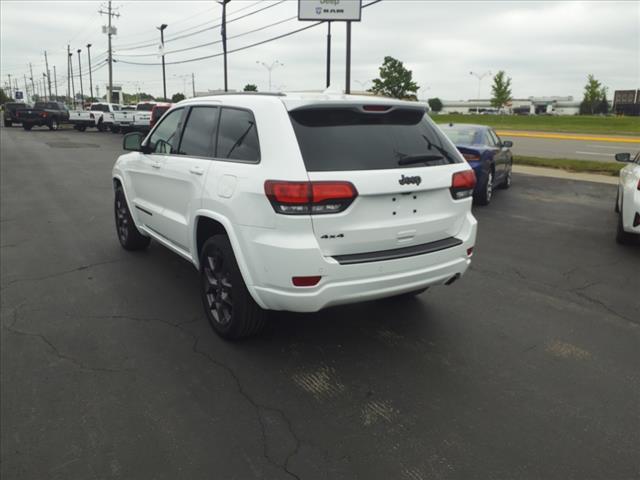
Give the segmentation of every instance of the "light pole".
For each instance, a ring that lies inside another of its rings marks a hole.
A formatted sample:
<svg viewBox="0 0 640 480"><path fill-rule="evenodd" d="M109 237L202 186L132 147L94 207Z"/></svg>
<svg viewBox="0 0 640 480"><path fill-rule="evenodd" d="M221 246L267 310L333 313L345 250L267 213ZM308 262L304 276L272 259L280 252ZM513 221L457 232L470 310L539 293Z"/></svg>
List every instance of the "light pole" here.
<svg viewBox="0 0 640 480"><path fill-rule="evenodd" d="M165 102L167 98L166 85L165 61L164 46L164 37L163 33L165 29L166 29L168 25L167 24L163 24L159 27L155 27L159 30L160 30L161 38L162 60L163 85L163 91Z"/></svg>
<svg viewBox="0 0 640 480"><path fill-rule="evenodd" d="M274 62L269 65L264 62L258 61L256 61L256 63L261 65L268 70L269 80L269 91L273 90L272 89L272 70L279 66L285 66L277 60L274 61Z"/></svg>
<svg viewBox="0 0 640 480"><path fill-rule="evenodd" d="M487 76L491 75L491 71L487 71L483 73L478 73L471 71L470 74L478 79L478 100L479 102L481 91L481 85L482 79L486 77ZM479 105L477 105L476 112L477 113L479 113Z"/></svg>
<svg viewBox="0 0 640 480"><path fill-rule="evenodd" d="M186 92L186 81L188 78L192 78L192 74L186 74L180 75L174 74L173 76L177 78L182 79L183 85L183 89L181 93L187 97Z"/></svg>
<svg viewBox="0 0 640 480"><path fill-rule="evenodd" d="M92 100L93 98L93 92L92 79L91 64L90 49L92 45L91 44L87 44L88 62L89 70L90 90L90 94Z"/></svg>
<svg viewBox="0 0 640 480"><path fill-rule="evenodd" d="M84 103L83 84L82 80L81 59L81 49L76 50L78 54L79 74L80 81L81 99L81 105L83 109L84 107Z"/></svg>
<svg viewBox="0 0 640 480"><path fill-rule="evenodd" d="M366 89L367 86L370 82L370 80L361 81L357 80L354 80L361 88L363 92L367 90Z"/></svg>

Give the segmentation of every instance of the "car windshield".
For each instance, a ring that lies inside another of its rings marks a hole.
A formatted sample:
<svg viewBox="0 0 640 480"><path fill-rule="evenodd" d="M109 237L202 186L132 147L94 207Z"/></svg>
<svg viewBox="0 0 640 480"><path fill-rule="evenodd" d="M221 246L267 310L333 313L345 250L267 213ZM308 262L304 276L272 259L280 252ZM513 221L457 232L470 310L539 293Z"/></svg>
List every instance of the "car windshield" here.
<svg viewBox="0 0 640 480"><path fill-rule="evenodd" d="M444 126L440 128L455 145L472 145L481 143L480 138L481 140L480 130L474 127L456 126Z"/></svg>
<svg viewBox="0 0 640 480"><path fill-rule="evenodd" d="M453 152L439 131L427 119L423 110L412 108L394 108L385 113L363 111L357 107L346 108L307 108L290 112L290 116L307 171L330 171L371 170L405 168L408 164L415 167L440 165L460 162L457 155Z"/></svg>

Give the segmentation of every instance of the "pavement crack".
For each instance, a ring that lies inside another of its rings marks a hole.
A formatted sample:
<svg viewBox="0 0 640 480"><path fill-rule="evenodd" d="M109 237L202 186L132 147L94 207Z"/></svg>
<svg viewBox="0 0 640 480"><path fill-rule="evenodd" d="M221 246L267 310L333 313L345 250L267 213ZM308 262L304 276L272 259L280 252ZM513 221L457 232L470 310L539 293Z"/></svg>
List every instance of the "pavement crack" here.
<svg viewBox="0 0 640 480"><path fill-rule="evenodd" d="M8 282L2 289L5 289L17 283L26 282L36 281L40 281L58 277L72 273L87 270L99 266L121 262L123 260L118 259L114 260L111 260L82 265L78 267L71 269L46 275L35 277L27 277L14 279Z"/></svg>
<svg viewBox="0 0 640 480"><path fill-rule="evenodd" d="M4 327L9 332L17 335L40 339L51 351L58 359L71 363L82 370L94 372L98 372L119 373L133 371L130 369L116 369L105 367L98 367L89 365L71 356L62 353L56 345L44 334L24 331L15 327L19 319L19 315L20 305L14 309L13 320L11 324Z"/></svg>

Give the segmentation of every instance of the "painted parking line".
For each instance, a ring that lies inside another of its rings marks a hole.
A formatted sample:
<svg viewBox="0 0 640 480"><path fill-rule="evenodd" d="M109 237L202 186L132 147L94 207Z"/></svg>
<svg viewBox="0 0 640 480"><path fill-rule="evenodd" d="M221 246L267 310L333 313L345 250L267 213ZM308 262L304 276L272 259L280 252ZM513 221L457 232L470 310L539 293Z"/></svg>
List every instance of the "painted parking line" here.
<svg viewBox="0 0 640 480"><path fill-rule="evenodd" d="M633 137L625 138L617 137L597 136L574 134L538 133L529 132L507 131L500 130L496 132L502 136L550 139L572 140L595 141L599 142L622 143L640 143L640 137Z"/></svg>
<svg viewBox="0 0 640 480"><path fill-rule="evenodd" d="M579 151L574 152L577 154L589 155L606 156L614 157L614 154L599 152L591 152Z"/></svg>
<svg viewBox="0 0 640 480"><path fill-rule="evenodd" d="M591 148L595 148L612 149L618 149L623 148L625 147L617 146L599 145L587 145L587 147Z"/></svg>

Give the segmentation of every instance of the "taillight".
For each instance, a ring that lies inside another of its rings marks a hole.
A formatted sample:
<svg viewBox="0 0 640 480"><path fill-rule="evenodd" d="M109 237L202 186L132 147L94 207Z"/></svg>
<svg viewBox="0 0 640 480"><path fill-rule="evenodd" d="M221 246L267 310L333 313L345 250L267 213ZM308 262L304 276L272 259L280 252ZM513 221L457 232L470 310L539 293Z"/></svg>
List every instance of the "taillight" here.
<svg viewBox="0 0 640 480"><path fill-rule="evenodd" d="M452 177L452 185L450 189L452 197L455 199L461 199L466 198L472 195L476 184L476 178L472 169L460 172L454 173Z"/></svg>
<svg viewBox="0 0 640 480"><path fill-rule="evenodd" d="M640 192L640 179L639 179L637 187L637 191L638 189Z"/></svg>
<svg viewBox="0 0 640 480"><path fill-rule="evenodd" d="M264 186L266 194L276 213L294 215L338 213L345 210L351 204L358 194L356 189L350 182L338 181L294 182L267 180Z"/></svg>
<svg viewBox="0 0 640 480"><path fill-rule="evenodd" d="M466 153L462 153L463 157L468 161L478 161L480 160L480 156L477 154Z"/></svg>
<svg viewBox="0 0 640 480"><path fill-rule="evenodd" d="M41 115L42 118L46 118L47 117L47 113L45 112L44 111Z"/></svg>
<svg viewBox="0 0 640 480"><path fill-rule="evenodd" d="M387 111L391 109L391 106L387 105L364 105L363 108L364 111L377 112L382 112Z"/></svg>

